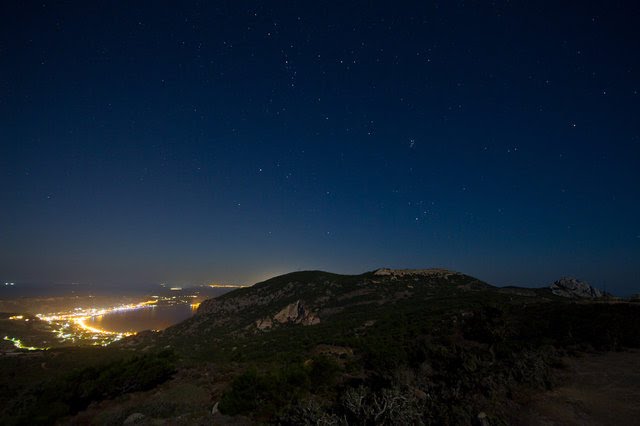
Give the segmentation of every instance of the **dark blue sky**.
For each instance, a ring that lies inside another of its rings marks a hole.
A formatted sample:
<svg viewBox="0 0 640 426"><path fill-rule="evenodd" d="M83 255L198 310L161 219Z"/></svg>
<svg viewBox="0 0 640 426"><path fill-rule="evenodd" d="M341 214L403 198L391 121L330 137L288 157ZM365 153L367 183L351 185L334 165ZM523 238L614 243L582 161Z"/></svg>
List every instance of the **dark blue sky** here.
<svg viewBox="0 0 640 426"><path fill-rule="evenodd" d="M209 281L251 283L275 274L306 268L354 274L379 267L448 267L497 284L544 285L563 275L573 275L622 295L640 290L640 29L640 5L635 2L530 2L535 4L472 2L257 2L64 2L4 1L0 7L0 280L22 282L72 282L130 286L159 282L200 284Z"/></svg>

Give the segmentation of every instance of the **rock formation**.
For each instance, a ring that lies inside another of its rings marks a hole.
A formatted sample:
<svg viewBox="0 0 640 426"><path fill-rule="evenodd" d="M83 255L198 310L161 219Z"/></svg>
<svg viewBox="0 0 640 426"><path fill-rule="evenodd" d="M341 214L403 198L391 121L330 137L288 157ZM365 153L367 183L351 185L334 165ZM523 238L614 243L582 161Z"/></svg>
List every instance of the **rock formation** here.
<svg viewBox="0 0 640 426"><path fill-rule="evenodd" d="M446 269L437 268L423 269L399 269L381 268L373 272L375 276L389 276L394 277L417 276L428 276L435 275L448 277L446 276L457 274L456 272L450 271Z"/></svg>
<svg viewBox="0 0 640 426"><path fill-rule="evenodd" d="M320 319L315 312L309 311L302 302L299 300L284 307L272 317L266 317L256 321L255 325L260 330L268 330L272 328L277 324L284 324L288 323L306 325L312 325L320 323Z"/></svg>
<svg viewBox="0 0 640 426"><path fill-rule="evenodd" d="M564 297L573 298L588 298L590 299L602 297L602 293L597 289L585 282L583 282L575 278L568 277L564 277L553 283L550 288L553 294Z"/></svg>

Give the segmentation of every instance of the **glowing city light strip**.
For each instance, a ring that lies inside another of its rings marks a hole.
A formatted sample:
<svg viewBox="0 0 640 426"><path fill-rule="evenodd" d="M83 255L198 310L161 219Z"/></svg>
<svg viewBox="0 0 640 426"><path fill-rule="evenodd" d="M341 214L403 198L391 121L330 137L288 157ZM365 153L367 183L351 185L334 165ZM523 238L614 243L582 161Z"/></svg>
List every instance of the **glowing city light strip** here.
<svg viewBox="0 0 640 426"><path fill-rule="evenodd" d="M96 345L101 344L103 346L127 336L135 335L135 332L117 332L105 330L88 325L86 321L92 318L99 317L111 313L128 311L157 306L157 300L150 300L141 303L124 305L103 309L86 309L76 308L75 312L54 314L47 315L41 314L35 315L41 320L56 324L58 327L55 331L57 337L64 341L71 340L82 339L82 335L78 331L74 331L72 324L76 326L75 328L93 335L92 339L101 338L109 340L101 342L95 342Z"/></svg>
<svg viewBox="0 0 640 426"><path fill-rule="evenodd" d="M76 308L77 311L73 313L55 314L51 315L37 314L36 316L40 319L48 322L66 320L72 320L83 317L87 318L100 316L115 312L119 312L139 309L147 307L151 307L157 304L157 300L150 300L152 301L147 301L136 304L123 305L99 310L94 308L83 310L79 308Z"/></svg>
<svg viewBox="0 0 640 426"><path fill-rule="evenodd" d="M73 321L76 324L81 328L86 331L96 334L108 335L117 336L121 338L125 336L128 336L136 334L133 332L115 332L101 329L89 326L84 322L92 317L80 317L78 318L74 318Z"/></svg>
<svg viewBox="0 0 640 426"><path fill-rule="evenodd" d="M28 346L25 346L19 339L15 338L11 338L5 335L4 339L5 341L9 341L13 343L15 347L19 349L23 349L31 351L46 350L50 348L40 348Z"/></svg>

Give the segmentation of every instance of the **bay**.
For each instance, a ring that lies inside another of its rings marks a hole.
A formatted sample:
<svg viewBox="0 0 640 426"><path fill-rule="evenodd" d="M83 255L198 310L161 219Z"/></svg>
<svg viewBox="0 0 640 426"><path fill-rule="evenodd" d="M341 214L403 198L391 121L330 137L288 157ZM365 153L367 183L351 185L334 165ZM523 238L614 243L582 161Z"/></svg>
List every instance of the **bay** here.
<svg viewBox="0 0 640 426"><path fill-rule="evenodd" d="M179 304L158 306L151 306L133 310L112 312L101 316L93 317L85 322L86 324L99 329L115 332L139 332L145 330L162 330L170 326L178 323L190 317L195 314L195 310L190 304L183 303Z"/></svg>

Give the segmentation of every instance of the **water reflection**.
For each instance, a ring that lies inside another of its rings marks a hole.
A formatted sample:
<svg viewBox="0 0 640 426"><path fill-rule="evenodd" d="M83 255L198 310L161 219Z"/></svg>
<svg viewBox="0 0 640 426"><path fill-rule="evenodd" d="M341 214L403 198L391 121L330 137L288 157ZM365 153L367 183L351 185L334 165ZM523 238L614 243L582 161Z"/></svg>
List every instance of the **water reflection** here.
<svg viewBox="0 0 640 426"><path fill-rule="evenodd" d="M87 321L87 324L100 329L116 332L138 332L144 330L161 330L184 320L195 314L196 309L190 304L185 303L166 306L150 306L135 310L116 312L94 317Z"/></svg>

